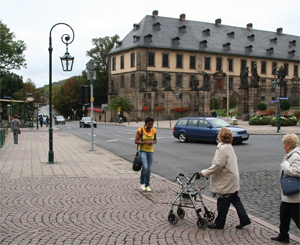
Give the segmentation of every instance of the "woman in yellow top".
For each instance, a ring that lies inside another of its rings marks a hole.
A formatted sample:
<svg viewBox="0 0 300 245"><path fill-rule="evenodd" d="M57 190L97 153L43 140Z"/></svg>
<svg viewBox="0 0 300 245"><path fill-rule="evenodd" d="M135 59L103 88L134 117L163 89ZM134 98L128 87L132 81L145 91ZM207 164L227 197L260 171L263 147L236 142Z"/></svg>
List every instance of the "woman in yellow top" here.
<svg viewBox="0 0 300 245"><path fill-rule="evenodd" d="M154 119L148 116L145 120L145 126L142 126L144 127L138 129L137 132L135 139L135 143L139 145L138 150L141 150L140 158L142 162L142 168L141 172L140 181L141 189L144 190L151 191L150 186L149 187L150 182L151 168L153 160L154 150L153 144L157 143L156 134L157 130L153 128Z"/></svg>

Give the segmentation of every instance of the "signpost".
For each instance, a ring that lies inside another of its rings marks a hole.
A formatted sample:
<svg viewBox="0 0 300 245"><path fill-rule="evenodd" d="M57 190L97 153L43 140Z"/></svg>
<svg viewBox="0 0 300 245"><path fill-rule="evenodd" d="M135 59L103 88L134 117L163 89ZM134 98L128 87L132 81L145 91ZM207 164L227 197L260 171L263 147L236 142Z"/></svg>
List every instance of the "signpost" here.
<svg viewBox="0 0 300 245"><path fill-rule="evenodd" d="M95 150L94 149L93 144L93 131L94 125L93 112L94 108L93 101L94 103L93 90L93 79L96 79L96 70L95 72L96 65L94 60L92 59L86 64L87 70L87 78L90 79L90 94L91 112L91 151Z"/></svg>

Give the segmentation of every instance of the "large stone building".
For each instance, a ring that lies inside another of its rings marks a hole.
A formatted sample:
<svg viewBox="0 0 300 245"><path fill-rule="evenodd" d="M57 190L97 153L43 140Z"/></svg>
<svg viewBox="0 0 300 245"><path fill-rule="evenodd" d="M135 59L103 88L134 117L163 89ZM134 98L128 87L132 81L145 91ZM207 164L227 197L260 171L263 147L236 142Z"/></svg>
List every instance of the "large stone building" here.
<svg viewBox="0 0 300 245"><path fill-rule="evenodd" d="M220 19L216 19L215 23L211 23L187 20L185 14L181 14L178 19L158 16L158 11L153 11L152 15L147 15L138 23L134 24L132 29L122 41L117 41L109 56L109 101L116 96L127 96L132 102L136 109L129 117L134 120L139 117L142 121L147 114L160 119L173 119L179 116L174 111L175 107L184 107L190 110L185 115L206 116L210 111L210 98L218 98L221 102L221 107L226 108L228 97L233 94L238 98L239 116L244 117L255 112L258 103L263 102L269 107L275 107L269 102L280 96L299 97L299 82L300 40L299 36L284 34L283 29L279 28L273 32L253 29L253 24L247 24L245 28L223 25ZM284 81L279 88L275 89L271 85L281 65L286 73ZM115 120L118 113L110 112L109 120ZM164 111L157 113L154 108L160 106L164 107ZM149 113L144 112L146 106L151 108Z"/></svg>

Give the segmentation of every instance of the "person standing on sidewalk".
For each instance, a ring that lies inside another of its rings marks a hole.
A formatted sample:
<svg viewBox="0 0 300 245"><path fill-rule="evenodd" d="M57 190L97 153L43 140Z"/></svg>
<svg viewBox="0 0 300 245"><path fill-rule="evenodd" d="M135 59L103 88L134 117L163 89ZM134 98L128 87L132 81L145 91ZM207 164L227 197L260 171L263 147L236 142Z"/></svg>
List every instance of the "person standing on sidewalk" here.
<svg viewBox="0 0 300 245"><path fill-rule="evenodd" d="M271 240L287 243L289 243L289 235L288 233L290 226L291 219L293 219L299 230L300 220L300 192L293 195L285 196L281 190L281 194L280 217L280 224L279 228L280 232L277 237L272 237ZM299 139L296 134L286 134L282 140L284 149L286 153L281 164L280 173L280 178L283 170L284 176L287 175L296 177L300 177L300 154Z"/></svg>
<svg viewBox="0 0 300 245"><path fill-rule="evenodd" d="M148 116L145 120L145 125L141 128L138 129L136 135L135 140L135 144L139 144L138 150L141 150L140 158L142 162L142 168L141 172L140 181L141 188L144 192L144 190L151 192L150 183L151 167L152 165L154 153L154 149L153 145L157 143L156 132L158 131L154 128L153 127L154 119Z"/></svg>
<svg viewBox="0 0 300 245"><path fill-rule="evenodd" d="M18 144L18 136L21 124L20 119L19 121L18 116L19 115L15 114L13 120L12 118L11 127L11 131L13 132L14 140L14 144Z"/></svg>
<svg viewBox="0 0 300 245"><path fill-rule="evenodd" d="M231 202L236 209L240 222L240 224L236 226L237 229L241 229L245 226L250 224L251 222L248 216L238 195L238 190L240 189L239 178L239 173L237 157L234 150L232 146L233 134L228 128L222 127L218 135L219 144L218 145L210 168L200 171L199 174L205 177L211 176L210 185L210 189L215 197L217 197L217 205L218 215L213 224L208 225L209 228L216 229L223 229L225 225L227 215Z"/></svg>

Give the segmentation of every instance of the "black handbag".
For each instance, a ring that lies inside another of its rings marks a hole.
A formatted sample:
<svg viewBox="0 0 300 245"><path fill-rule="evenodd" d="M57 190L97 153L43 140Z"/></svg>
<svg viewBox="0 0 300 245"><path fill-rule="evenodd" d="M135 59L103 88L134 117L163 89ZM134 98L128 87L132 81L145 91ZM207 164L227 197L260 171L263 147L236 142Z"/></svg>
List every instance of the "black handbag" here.
<svg viewBox="0 0 300 245"><path fill-rule="evenodd" d="M298 177L288 176L288 175L283 177L284 171L282 171L280 182L281 183L282 191L285 196L293 195L299 193L300 191L300 178ZM293 152L287 159L294 153L296 152ZM299 152L296 153L300 154Z"/></svg>
<svg viewBox="0 0 300 245"><path fill-rule="evenodd" d="M140 152L142 148L142 144L141 147L139 151L137 151L137 152L133 161L133 165L132 168L134 171L138 171L141 170L142 164L140 157ZM141 128L142 142L143 140L143 128ZM138 150L138 146L137 145L137 150Z"/></svg>

